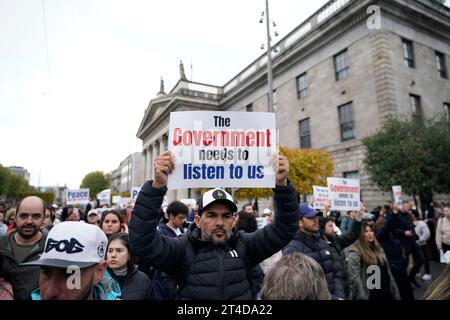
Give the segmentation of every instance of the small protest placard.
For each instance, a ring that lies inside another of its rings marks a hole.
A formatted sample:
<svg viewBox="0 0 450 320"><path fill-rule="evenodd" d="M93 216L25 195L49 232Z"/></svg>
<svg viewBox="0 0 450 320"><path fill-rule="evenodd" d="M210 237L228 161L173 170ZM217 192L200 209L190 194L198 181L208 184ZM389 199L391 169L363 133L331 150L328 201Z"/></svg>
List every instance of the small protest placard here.
<svg viewBox="0 0 450 320"><path fill-rule="evenodd" d="M276 130L275 117L274 113L216 112L191 111L193 112L174 112L170 113L169 148L174 156L175 168L168 178L168 189L211 187L236 187L259 188L271 188L275 186L275 175L272 158L276 151Z"/></svg>
<svg viewBox="0 0 450 320"><path fill-rule="evenodd" d="M89 193L90 189L87 188L83 189L78 189L66 190L66 205L83 204L88 204L90 199L89 198Z"/></svg>
<svg viewBox="0 0 450 320"><path fill-rule="evenodd" d="M393 193L394 199L394 203L398 205L400 208L403 204L402 195L402 190L401 186L392 186Z"/></svg>
<svg viewBox="0 0 450 320"><path fill-rule="evenodd" d="M324 208L325 204L325 201L330 198L329 197L328 187L314 186L313 187L313 191L314 201L313 205L314 209L318 209L321 210Z"/></svg>
<svg viewBox="0 0 450 320"><path fill-rule="evenodd" d="M357 179L331 178L327 178L328 189L331 202L331 210L354 211L358 211L360 207L360 181Z"/></svg>

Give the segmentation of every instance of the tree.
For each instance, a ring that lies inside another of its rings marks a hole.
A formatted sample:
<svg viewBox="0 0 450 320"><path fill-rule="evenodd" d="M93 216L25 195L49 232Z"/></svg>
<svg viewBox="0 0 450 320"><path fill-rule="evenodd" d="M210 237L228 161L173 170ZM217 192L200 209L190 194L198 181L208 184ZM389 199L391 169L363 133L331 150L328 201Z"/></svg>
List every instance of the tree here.
<svg viewBox="0 0 450 320"><path fill-rule="evenodd" d="M102 172L100 171L97 171L89 173L83 178L80 188L89 188L90 190L90 196L94 198L97 194L98 193L103 190L109 188L109 186L106 175Z"/></svg>
<svg viewBox="0 0 450 320"><path fill-rule="evenodd" d="M33 191L34 187L30 186L27 180L20 176L19 175L11 174L10 179L9 187L7 193L7 195L12 197L17 198L18 194L22 192L29 192Z"/></svg>
<svg viewBox="0 0 450 320"><path fill-rule="evenodd" d="M0 165L0 195L6 195L8 191L10 182L10 177L11 175L9 169Z"/></svg>
<svg viewBox="0 0 450 320"><path fill-rule="evenodd" d="M433 192L450 192L450 145L449 122L443 114L435 119L423 120L419 118L414 118L408 121L402 121L393 118L388 119L381 131L374 135L363 140L366 150L365 165L371 179L378 187L384 191L390 192L393 185L401 185L404 192L412 195L417 205L416 196L419 196L422 212L427 208L433 197Z"/></svg>
<svg viewBox="0 0 450 320"><path fill-rule="evenodd" d="M333 163L328 153L326 152L309 149L291 149L280 147L280 151L288 158L290 167L289 178L299 194L308 194L312 193L312 185L326 185L326 178L332 175L333 169ZM272 193L271 189L267 188L240 188L235 194L236 199L241 200L245 199L262 198L270 197Z"/></svg>

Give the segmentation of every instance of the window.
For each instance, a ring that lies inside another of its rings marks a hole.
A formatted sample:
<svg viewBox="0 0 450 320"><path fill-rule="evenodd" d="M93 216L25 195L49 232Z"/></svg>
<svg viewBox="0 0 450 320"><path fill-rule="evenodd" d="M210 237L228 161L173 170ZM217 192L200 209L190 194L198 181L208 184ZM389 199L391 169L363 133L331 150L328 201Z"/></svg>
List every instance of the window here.
<svg viewBox="0 0 450 320"><path fill-rule="evenodd" d="M422 116L421 103L421 97L416 95L412 95L411 93L410 98L410 103L412 114L415 117L420 117Z"/></svg>
<svg viewBox="0 0 450 320"><path fill-rule="evenodd" d="M359 178L359 171L348 171L350 172L345 172L343 173L343 177L346 179L354 179L358 180Z"/></svg>
<svg viewBox="0 0 450 320"><path fill-rule="evenodd" d="M415 68L414 55L413 44L410 40L404 39L402 40L403 48L404 60L407 67L414 68Z"/></svg>
<svg viewBox="0 0 450 320"><path fill-rule="evenodd" d="M311 140L310 129L309 118L307 119L302 120L299 122L300 140L300 145L301 149L311 148Z"/></svg>
<svg viewBox="0 0 450 320"><path fill-rule="evenodd" d="M448 79L447 69L445 55L439 52L436 52L436 61L438 73L438 76L443 79Z"/></svg>
<svg viewBox="0 0 450 320"><path fill-rule="evenodd" d="M338 81L344 79L348 76L349 70L347 53L347 49L334 56L334 60L336 76L336 81Z"/></svg>
<svg viewBox="0 0 450 320"><path fill-rule="evenodd" d="M347 104L339 107L338 106L339 117L341 136L341 140L344 141L348 140L356 138L355 137L355 132L354 128L353 111L352 104L351 102Z"/></svg>
<svg viewBox="0 0 450 320"><path fill-rule="evenodd" d="M253 106L254 105L250 104L246 106L246 112L252 112L253 110Z"/></svg>
<svg viewBox="0 0 450 320"><path fill-rule="evenodd" d="M165 134L163 136L163 142L164 150L168 150L168 136L169 135Z"/></svg>
<svg viewBox="0 0 450 320"><path fill-rule="evenodd" d="M444 103L444 108L447 113L449 121L450 121L450 103Z"/></svg>
<svg viewBox="0 0 450 320"><path fill-rule="evenodd" d="M308 82L307 75L308 74L304 73L303 74L297 77L297 94L298 98L304 97L307 96L308 88Z"/></svg>

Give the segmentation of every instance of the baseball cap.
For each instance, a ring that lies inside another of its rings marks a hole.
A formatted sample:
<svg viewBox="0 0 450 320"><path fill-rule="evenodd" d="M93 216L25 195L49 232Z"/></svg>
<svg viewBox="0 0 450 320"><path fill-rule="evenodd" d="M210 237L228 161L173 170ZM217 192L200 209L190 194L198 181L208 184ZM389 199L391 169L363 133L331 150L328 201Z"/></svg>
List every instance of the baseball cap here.
<svg viewBox="0 0 450 320"><path fill-rule="evenodd" d="M303 204L299 206L298 213L299 218L305 217L307 218L311 218L317 215L317 212L311 207L307 204Z"/></svg>
<svg viewBox="0 0 450 320"><path fill-rule="evenodd" d="M104 260L108 241L106 235L99 227L82 222L69 221L56 224L48 233L44 251L38 260L22 264L22 265L43 266L59 268L66 268L74 265L80 268L88 268Z"/></svg>
<svg viewBox="0 0 450 320"><path fill-rule="evenodd" d="M88 216L93 215L98 215L98 211L95 209L91 209L88 213L87 217Z"/></svg>
<svg viewBox="0 0 450 320"><path fill-rule="evenodd" d="M205 192L198 202L198 214L201 215L203 209L213 204L221 203L229 207L229 208L233 213L237 211L237 207L233 200L232 196L224 190L219 188L215 188Z"/></svg>

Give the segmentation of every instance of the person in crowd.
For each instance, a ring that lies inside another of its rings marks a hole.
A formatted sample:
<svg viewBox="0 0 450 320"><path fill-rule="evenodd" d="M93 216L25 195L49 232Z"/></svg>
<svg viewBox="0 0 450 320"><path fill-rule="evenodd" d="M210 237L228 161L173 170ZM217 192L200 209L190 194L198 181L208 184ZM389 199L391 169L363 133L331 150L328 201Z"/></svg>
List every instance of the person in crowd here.
<svg viewBox="0 0 450 320"><path fill-rule="evenodd" d="M185 233L184 227L184 223L186 220L189 210L188 206L183 203L179 201L175 201L170 203L166 210L166 214L168 217L167 223L160 221L159 226L159 232L164 235L171 237L177 237Z"/></svg>
<svg viewBox="0 0 450 320"><path fill-rule="evenodd" d="M0 236L4 236L2 235L6 234L8 226L4 223L5 219L5 214L4 212L0 212Z"/></svg>
<svg viewBox="0 0 450 320"><path fill-rule="evenodd" d="M447 251L450 251L450 205L448 205L443 208L443 217L441 217L438 221L436 229L436 234L435 239L437 247L440 252L441 249L444 255Z"/></svg>
<svg viewBox="0 0 450 320"><path fill-rule="evenodd" d="M411 210L411 204L408 202L404 202L401 210L398 215L398 221L396 229L395 234L400 241L404 250L406 257L412 256L413 260L413 267L409 274L409 281L413 284L418 288L420 287L416 280L416 275L419 271L423 262L423 257L420 251L420 249L416 242L417 238L414 232L414 225L411 218L410 214Z"/></svg>
<svg viewBox="0 0 450 320"><path fill-rule="evenodd" d="M239 218L235 225L235 230L237 231L241 230L247 233L252 233L258 230L258 227L256 217L253 213L249 213L241 210L238 214ZM251 268L249 280L251 281L252 289L252 299L257 299L259 293L261 289L262 282L264 278L264 272L259 263Z"/></svg>
<svg viewBox="0 0 450 320"><path fill-rule="evenodd" d="M263 282L261 296L263 300L329 300L330 296L324 272L320 265L313 259L305 255L298 252L282 257L266 275Z"/></svg>
<svg viewBox="0 0 450 320"><path fill-rule="evenodd" d="M154 163L154 180L146 182L139 193L130 225L130 241L131 249L139 259L149 262L160 270L177 278L177 299L204 299L208 300L251 299L252 295L249 277L249 269L285 246L295 234L298 204L295 190L287 178L289 167L288 159L280 154L274 162L278 165L276 171L276 186L274 190L274 201L277 209L274 222L253 233L233 232L234 214L237 209L232 197L225 190L218 188L205 192L198 203L198 212L186 235L175 238L165 237L157 232L156 227L160 216L158 212L167 191L166 187L168 176L174 169L171 151L166 151L157 157Z"/></svg>
<svg viewBox="0 0 450 320"><path fill-rule="evenodd" d="M255 215L255 213L253 207L250 203L245 204L242 208L242 211L247 212L247 213Z"/></svg>
<svg viewBox="0 0 450 320"><path fill-rule="evenodd" d="M283 257L294 252L300 252L312 258L319 263L325 274L332 299L345 299L345 293L343 279L344 275L339 270L335 269L333 256L331 253L331 249L327 242L320 237L319 230L319 224L316 210L307 204L301 204L297 210L298 218L298 229L294 239L289 242L283 249Z"/></svg>
<svg viewBox="0 0 450 320"><path fill-rule="evenodd" d="M48 234L44 252L39 259L32 262L25 263L26 266L36 266L41 268L39 280L39 287L31 293L31 300L115 300L119 298L121 293L119 284L112 278L106 270L107 264L105 258L108 241L106 236L100 228L87 223L76 221L67 221L55 225Z"/></svg>
<svg viewBox="0 0 450 320"><path fill-rule="evenodd" d="M180 201L174 201L167 206L165 213L166 218L161 218L158 227L158 232L163 235L170 237L178 237L185 233L184 223L189 212L189 207ZM176 290L176 281L175 277L171 276L152 267L151 266L150 273L152 278L153 293L155 300L170 300L175 298Z"/></svg>
<svg viewBox="0 0 450 320"><path fill-rule="evenodd" d="M262 217L265 217L267 221L267 224L269 224L273 222L273 213L271 209L267 208L266 207L263 211Z"/></svg>
<svg viewBox="0 0 450 320"><path fill-rule="evenodd" d="M47 231L51 230L51 229L53 226L53 224L55 217L52 210L51 206L47 206L45 210L44 220L43 223L42 227L47 229Z"/></svg>
<svg viewBox="0 0 450 320"><path fill-rule="evenodd" d="M340 228L342 233L345 233L351 230L352 224L356 216L357 212L355 211L347 211L345 214L344 212L341 219Z"/></svg>
<svg viewBox="0 0 450 320"><path fill-rule="evenodd" d="M8 226L6 232L7 233L11 232L15 227L16 210L15 208L11 208L11 209L7 211L6 217L6 221Z"/></svg>
<svg viewBox="0 0 450 320"><path fill-rule="evenodd" d="M348 268L344 251L344 249L351 245L354 241L358 239L360 233L361 227L362 216L365 211L363 206L361 203L361 209L356 215L353 222L350 224L352 229L339 236L334 229L334 220L331 216L319 218L319 232L324 240L328 243L334 262L334 268L340 275L342 272L346 299L350 299L350 292L351 294L348 272Z"/></svg>
<svg viewBox="0 0 450 320"><path fill-rule="evenodd" d="M73 212L69 215L68 216L66 220L67 221L74 221L76 222L81 221L81 216L80 212L78 208L74 208Z"/></svg>
<svg viewBox="0 0 450 320"><path fill-rule="evenodd" d="M44 247L47 230L41 230L43 223L46 204L41 198L35 196L31 196L25 198L18 203L16 210L17 214L16 219L15 229L5 236L0 238L0 253L3 257L3 263L0 267L3 271L5 279L13 286L14 298L20 300L24 300L28 298L33 290L38 286L39 280L39 268L32 266L22 266L21 263L37 260L44 250Z"/></svg>
<svg viewBox="0 0 450 320"><path fill-rule="evenodd" d="M3 258L1 254L0 255L0 301L5 300L14 300L14 296L13 292L12 285L4 279L3 271L2 270Z"/></svg>
<svg viewBox="0 0 450 320"><path fill-rule="evenodd" d="M353 297L356 300L400 300L400 295L395 280L391 272L387 258L381 246L377 241L372 223L365 222L362 229L358 240L349 248L348 259L349 274ZM369 278L375 271L375 280L371 283ZM371 284L374 286L369 286Z"/></svg>
<svg viewBox="0 0 450 320"><path fill-rule="evenodd" d="M433 280L432 279L429 262L428 262L426 250L426 244L430 236L430 231L426 223L419 218L419 213L416 209L411 209L410 214L411 214L411 218L415 227L414 231L418 238L416 241L420 249L420 253L422 254L422 260L424 265L425 271L424 275L422 276L422 280L427 281Z"/></svg>
<svg viewBox="0 0 450 320"><path fill-rule="evenodd" d="M129 247L129 238L128 233L114 233L109 237L109 241L107 249L107 259L108 265L107 269L109 273L119 284L121 291L121 299L126 300L150 300L152 296L151 282L148 276L144 273L138 270L136 265L134 263L134 258Z"/></svg>
<svg viewBox="0 0 450 320"><path fill-rule="evenodd" d="M101 228L105 233L108 237L112 234L122 232L128 232L128 229L125 223L125 220L123 216L119 211L112 209L113 210L108 210L104 212L100 221L100 224Z"/></svg>
<svg viewBox="0 0 450 320"><path fill-rule="evenodd" d="M441 274L430 286L426 292L424 296L424 300L450 300L450 253L448 252L446 253L447 259L447 266Z"/></svg>
<svg viewBox="0 0 450 320"><path fill-rule="evenodd" d="M73 213L74 209L73 205L66 205L68 206L64 206L61 215L61 222L62 222L66 221L69 216Z"/></svg>
<svg viewBox="0 0 450 320"><path fill-rule="evenodd" d="M2 214L6 215L7 209L7 207L5 203L4 202L0 202L0 213L4 213Z"/></svg>
<svg viewBox="0 0 450 320"><path fill-rule="evenodd" d="M92 224L98 226L99 226L99 220L98 211L95 209L91 209L87 214L86 221L87 223Z"/></svg>

